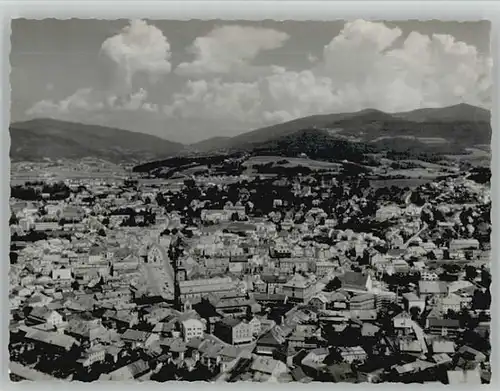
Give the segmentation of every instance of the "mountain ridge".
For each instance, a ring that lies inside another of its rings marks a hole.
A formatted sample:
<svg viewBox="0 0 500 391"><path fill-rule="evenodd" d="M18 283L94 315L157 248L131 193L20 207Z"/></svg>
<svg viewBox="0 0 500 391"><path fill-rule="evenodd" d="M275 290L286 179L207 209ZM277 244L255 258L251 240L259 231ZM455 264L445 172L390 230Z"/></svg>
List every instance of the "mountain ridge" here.
<svg viewBox="0 0 500 391"><path fill-rule="evenodd" d="M277 146L282 145L297 151L297 142L292 139L302 137L301 131L307 131L310 140L322 140L332 145L339 144L329 140L366 144L378 149L405 150L416 149L433 153L458 153L468 146L491 143L490 111L466 104L461 104L442 108L426 108L398 113L386 113L372 108L349 113L323 114L299 118L294 120L257 129L232 137L214 137L195 143L186 145L148 134L110 127L63 121L47 118L41 118L20 122L15 122L10 125L11 145L10 155L13 160L42 160L48 157L53 159L70 158L96 157L114 161L149 161L176 156L222 153L231 153L241 151L250 152L254 150L272 150L278 153ZM316 138L312 132L322 132ZM307 146L315 150L321 147Z"/></svg>
<svg viewBox="0 0 500 391"><path fill-rule="evenodd" d="M12 123L9 128L11 139L10 157L14 160L42 160L46 158L56 159L69 158L75 159L87 157L97 157L112 161L141 160L155 159L178 154L184 148L183 144L173 142L151 135L122 129L64 121L48 118L39 118L26 121Z"/></svg>
<svg viewBox="0 0 500 391"><path fill-rule="evenodd" d="M198 144L209 146L215 144L216 148L211 150L208 148L202 151L206 153L223 150L248 149L255 145L272 141L281 137L287 137L301 130L314 128L331 131L333 137L347 140L363 142L376 142L381 138L413 137L427 139L442 139L446 142L450 141L456 144L456 135L462 137L457 144L466 144L472 142L476 144L490 143L491 135L490 114L488 110L465 104L461 104L442 108L426 108L400 113L387 113L373 109L365 109L356 112L307 116L283 123L260 128L216 143L210 143L210 139L204 140L205 144ZM478 130L480 134L475 137L471 130Z"/></svg>

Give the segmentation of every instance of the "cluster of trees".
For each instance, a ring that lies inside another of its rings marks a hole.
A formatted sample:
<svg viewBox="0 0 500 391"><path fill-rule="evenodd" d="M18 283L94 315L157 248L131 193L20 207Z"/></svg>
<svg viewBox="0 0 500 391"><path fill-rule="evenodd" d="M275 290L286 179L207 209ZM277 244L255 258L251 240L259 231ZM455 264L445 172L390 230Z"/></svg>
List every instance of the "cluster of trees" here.
<svg viewBox="0 0 500 391"><path fill-rule="evenodd" d="M67 199L71 193L70 189L62 182L58 182L50 184L39 182L27 182L26 184L22 185L11 186L11 197L26 201L39 201L43 199L42 194L47 194L49 195L48 199L53 200L60 200Z"/></svg>
<svg viewBox="0 0 500 391"><path fill-rule="evenodd" d="M121 226L138 226L142 227L152 225L154 225L156 221L156 215L149 207L143 210L137 211L131 208L118 208L110 212L110 215L115 216L127 216L121 224ZM109 217L105 217L102 222L105 226L109 225ZM141 219L136 218L140 215Z"/></svg>
<svg viewBox="0 0 500 391"><path fill-rule="evenodd" d="M295 177L299 175L307 175L313 171L308 167L301 165L290 167L284 167L280 165L276 165L272 162L262 164L255 164L251 167L255 170L260 174L277 174L283 177Z"/></svg>
<svg viewBox="0 0 500 391"><path fill-rule="evenodd" d="M457 264L446 264L444 265L443 266L443 273L440 274L439 277L440 280L449 282L456 281L457 281L459 277L459 272L463 269Z"/></svg>
<svg viewBox="0 0 500 391"><path fill-rule="evenodd" d="M483 184L489 183L491 179L491 169L488 167L474 167L470 172L468 179L472 180L478 183Z"/></svg>
<svg viewBox="0 0 500 391"><path fill-rule="evenodd" d="M144 227L152 225L154 225L156 220L156 215L149 211L145 211L147 212L130 214L120 225L126 227ZM140 221L137 221L137 216L142 216L142 220L141 218Z"/></svg>
<svg viewBox="0 0 500 391"><path fill-rule="evenodd" d="M202 192L200 188L194 185L194 181L190 180L185 181L185 186L181 192L175 193L169 192L157 194L156 202L168 212L179 210L185 211L183 223L192 224L200 217L201 209L223 209L227 202L235 203L240 202L245 206L247 214L252 217L260 217L267 216L273 212L281 212L276 224L286 217L291 217L297 223L304 219L304 211L318 206L333 218L339 220L339 229L353 228L358 232L361 226L363 231L382 235L387 227L377 223L373 218L377 209L377 204L381 199L397 202L401 201L410 189L406 188L382 188L376 189L370 186L370 181L364 176L350 177L335 177L336 181L327 189L318 190L314 189L324 179L328 180L329 174L316 172L301 178L301 185L309 185L315 191L327 192L331 195L323 199L313 194L306 196L294 194L292 180L256 179L250 182L243 182L221 186L210 186ZM273 202L276 198L282 200L282 206L275 206ZM194 207L193 200L199 200L204 207ZM353 196L364 200L353 205Z"/></svg>
<svg viewBox="0 0 500 391"><path fill-rule="evenodd" d="M388 284L390 290L395 291L398 289L404 289L408 288L410 284L417 285L421 279L420 273L417 272L413 273L397 273L390 275L384 273L381 280Z"/></svg>
<svg viewBox="0 0 500 391"><path fill-rule="evenodd" d="M414 149L408 149L401 151L391 150L386 153L387 158L395 161L406 160L418 160L430 163L437 163L443 159L442 154L438 154L430 152L423 151L419 151ZM412 168L411 166L407 168Z"/></svg>
<svg viewBox="0 0 500 391"><path fill-rule="evenodd" d="M489 289L483 290L477 289L476 291L475 289L472 299L472 304L471 306L473 310L489 310L491 306L491 293Z"/></svg>
<svg viewBox="0 0 500 391"><path fill-rule="evenodd" d="M11 237L11 241L16 241L35 242L41 240L46 240L48 237L47 233L31 230L29 232L24 235L19 235L15 232Z"/></svg>
<svg viewBox="0 0 500 391"><path fill-rule="evenodd" d="M412 161L395 161L390 164L390 166L391 168L396 170L405 169L413 169L418 168L421 166L416 163Z"/></svg>
<svg viewBox="0 0 500 391"><path fill-rule="evenodd" d="M279 156L288 156L295 157L304 152L311 159L331 161L346 160L359 163L363 162L366 158L366 154L371 153L376 153L377 149L369 144L345 141L331 137L328 133L319 131L316 129L305 129L290 135L262 144L253 149L254 153L259 154Z"/></svg>
<svg viewBox="0 0 500 391"><path fill-rule="evenodd" d="M133 172L151 172L163 168L170 168L178 170L190 166L205 165L210 167L216 165L222 164L225 160L236 160L242 157L238 152L233 154L226 154L202 156L182 156L174 157L158 161L155 161L133 167Z"/></svg>
<svg viewBox="0 0 500 391"><path fill-rule="evenodd" d="M342 283L340 279L337 277L335 277L327 283L324 289L324 291L328 292L332 292L337 290L341 288L342 287Z"/></svg>

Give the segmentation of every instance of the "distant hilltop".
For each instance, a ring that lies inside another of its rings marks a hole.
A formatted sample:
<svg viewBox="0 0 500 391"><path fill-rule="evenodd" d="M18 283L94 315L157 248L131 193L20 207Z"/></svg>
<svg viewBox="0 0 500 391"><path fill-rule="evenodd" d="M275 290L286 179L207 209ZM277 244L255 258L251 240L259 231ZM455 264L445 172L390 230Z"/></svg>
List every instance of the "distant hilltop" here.
<svg viewBox="0 0 500 391"><path fill-rule="evenodd" d="M424 149L426 144L433 144L440 143L452 152L463 146L472 146L478 144L490 144L491 140L490 111L481 108L465 104L461 104L449 107L420 109L408 112L388 114L378 110L368 109L352 113L346 113L310 116L279 124L259 129L230 138L218 138L216 142L204 141L193 146L198 147L199 152L209 152L215 149L222 150L251 150L257 147L265 149L267 144L292 137L311 130L325 133L330 138L347 141L367 143L381 148L394 146L404 140L405 148L410 148L414 147Z"/></svg>
<svg viewBox="0 0 500 391"><path fill-rule="evenodd" d="M76 159L90 157L104 159L112 162L133 161L144 161L177 154L185 146L158 137L142 133L107 127L62 121L51 119L42 118L23 122L17 122L10 125L11 146L10 155L13 160L38 161L48 158L53 160L62 159Z"/></svg>
<svg viewBox="0 0 500 391"><path fill-rule="evenodd" d="M147 134L114 128L48 119L38 119L10 124L11 147L10 155L13 160L38 161L48 158L53 160L67 158L72 159L95 157L114 162L142 162L182 155L228 153L241 151L274 153L284 155L303 153L315 155L331 153L331 147L358 150L362 153L385 150L422 152L440 154L455 154L475 145L490 145L491 139L490 111L466 104L461 104L448 107L420 109L401 113L385 113L381 111L370 109L349 113L310 116L244 133L234 137L215 137L188 146Z"/></svg>

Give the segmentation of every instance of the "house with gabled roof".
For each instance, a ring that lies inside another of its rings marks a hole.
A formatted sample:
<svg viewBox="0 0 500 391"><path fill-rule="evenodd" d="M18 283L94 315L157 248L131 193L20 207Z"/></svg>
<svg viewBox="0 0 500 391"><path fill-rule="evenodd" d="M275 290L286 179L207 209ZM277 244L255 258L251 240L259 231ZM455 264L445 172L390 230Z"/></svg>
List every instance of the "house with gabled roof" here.
<svg viewBox="0 0 500 391"><path fill-rule="evenodd" d="M432 350L434 354L451 354L451 355L455 354L455 344L453 341L444 339L439 339L432 341Z"/></svg>
<svg viewBox="0 0 500 391"><path fill-rule="evenodd" d="M217 323L215 326L214 336L215 335L224 341L233 345L246 344L252 342L253 338L253 329L251 325L244 319L232 318L225 318Z"/></svg>
<svg viewBox="0 0 500 391"><path fill-rule="evenodd" d="M436 296L444 296L448 293L447 283L443 281L439 281L421 280L419 283L419 288L420 296L424 298Z"/></svg>
<svg viewBox="0 0 500 391"><path fill-rule="evenodd" d="M45 306L43 307L39 307L33 308L28 317L28 321L34 324L46 324L50 327L58 327L64 323L63 316L58 312L54 310L51 310Z"/></svg>
<svg viewBox="0 0 500 391"><path fill-rule="evenodd" d="M101 380L124 381L136 379L145 375L151 371L149 364L144 360L141 359L113 371L108 374L104 374L98 379Z"/></svg>
<svg viewBox="0 0 500 391"><path fill-rule="evenodd" d="M459 370L461 369L447 371L448 385L460 385L464 384L469 385L481 385L482 383L479 368L468 370Z"/></svg>
<svg viewBox="0 0 500 391"><path fill-rule="evenodd" d="M460 324L459 320L455 319L430 318L429 318L428 316L427 321L427 328L429 329L429 333L433 335L447 336L451 336L455 335L459 332L460 328Z"/></svg>
<svg viewBox="0 0 500 391"><path fill-rule="evenodd" d="M413 329L413 322L410 315L405 310L397 315L393 318L393 326L395 329L397 333L405 335L411 333Z"/></svg>
<svg viewBox="0 0 500 391"><path fill-rule="evenodd" d="M316 280L315 276L305 276L301 274L297 273L283 285L283 293L291 300L296 300L300 302L306 302L310 299L314 292Z"/></svg>
<svg viewBox="0 0 500 391"><path fill-rule="evenodd" d="M155 341L159 340L159 336L157 334L133 329L127 329L121 336L121 340L126 344L130 345L134 349L142 347L147 347Z"/></svg>
<svg viewBox="0 0 500 391"><path fill-rule="evenodd" d="M281 348L285 341L285 338L279 333L275 327L274 327L268 331L264 334L258 339L256 344L255 353L261 355L267 355L272 356L277 350Z"/></svg>
<svg viewBox="0 0 500 391"><path fill-rule="evenodd" d="M371 291L373 286L373 282L371 276L368 274L361 273L361 272L348 271L343 274L339 278L342 284L342 289L346 291L355 292L362 292Z"/></svg>
<svg viewBox="0 0 500 391"><path fill-rule="evenodd" d="M252 363L250 369L253 375L253 380L261 382L268 381L273 379L277 379L280 375L287 372L288 370L286 366L283 362L276 360L270 357L261 356L257 356Z"/></svg>
<svg viewBox="0 0 500 391"><path fill-rule="evenodd" d="M51 349L59 351L69 351L75 346L81 345L76 339L64 334L57 332L46 331L38 330L31 328L26 329L25 337L26 339L34 342L42 346L51 348Z"/></svg>

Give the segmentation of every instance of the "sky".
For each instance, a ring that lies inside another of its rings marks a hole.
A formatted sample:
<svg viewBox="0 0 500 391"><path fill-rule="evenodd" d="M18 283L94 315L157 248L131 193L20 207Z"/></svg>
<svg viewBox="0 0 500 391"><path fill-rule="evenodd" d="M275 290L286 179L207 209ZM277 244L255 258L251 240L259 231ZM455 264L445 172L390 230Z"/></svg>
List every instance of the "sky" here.
<svg viewBox="0 0 500 391"><path fill-rule="evenodd" d="M356 111L369 108L390 112L400 112L426 107L442 107L465 102L490 109L492 89L489 22L415 21L252 21L99 20L57 19L34 20L18 19L12 22L11 47L11 122L47 117L71 121L115 127L146 133L182 143L191 143L217 136L233 136L258 128L310 115Z"/></svg>

